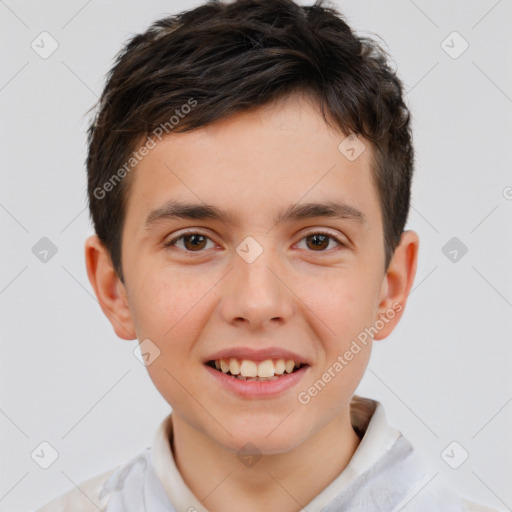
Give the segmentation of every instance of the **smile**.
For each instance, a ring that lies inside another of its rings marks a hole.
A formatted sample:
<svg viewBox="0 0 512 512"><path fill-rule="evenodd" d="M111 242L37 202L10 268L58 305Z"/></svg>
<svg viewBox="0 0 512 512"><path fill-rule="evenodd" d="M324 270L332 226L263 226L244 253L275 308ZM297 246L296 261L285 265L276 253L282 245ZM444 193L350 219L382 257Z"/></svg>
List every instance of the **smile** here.
<svg viewBox="0 0 512 512"><path fill-rule="evenodd" d="M226 375L245 381L262 381L277 380L288 374L295 372L301 368L302 364L293 360L277 359L266 359L259 362L247 359L240 359L232 357L228 359L220 359L209 361L207 365Z"/></svg>

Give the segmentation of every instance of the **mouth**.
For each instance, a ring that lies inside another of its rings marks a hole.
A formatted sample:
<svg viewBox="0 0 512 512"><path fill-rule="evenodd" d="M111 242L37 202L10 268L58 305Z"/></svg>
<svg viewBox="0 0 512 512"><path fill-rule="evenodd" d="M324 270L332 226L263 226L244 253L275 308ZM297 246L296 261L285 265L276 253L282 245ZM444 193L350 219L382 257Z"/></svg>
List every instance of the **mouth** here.
<svg viewBox="0 0 512 512"><path fill-rule="evenodd" d="M243 381L257 381L262 382L279 380L286 376L296 372L309 365L305 363L295 361L291 359L267 359L260 361L256 361L248 359L240 359L233 357L207 361L205 364L215 370L229 377Z"/></svg>

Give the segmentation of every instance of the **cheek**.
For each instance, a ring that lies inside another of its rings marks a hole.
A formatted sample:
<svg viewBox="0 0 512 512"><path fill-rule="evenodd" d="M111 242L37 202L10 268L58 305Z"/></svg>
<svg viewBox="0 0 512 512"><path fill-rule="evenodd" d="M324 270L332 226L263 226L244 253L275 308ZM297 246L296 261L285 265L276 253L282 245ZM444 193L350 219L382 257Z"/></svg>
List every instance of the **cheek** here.
<svg viewBox="0 0 512 512"><path fill-rule="evenodd" d="M137 291L131 306L138 337L149 338L155 341L158 345L167 346L171 343L174 348L185 343L194 333L194 329L198 330L201 324L198 312L201 308L201 300L207 294L209 287L207 280L189 277L178 272L154 270L146 273L136 284Z"/></svg>
<svg viewBox="0 0 512 512"><path fill-rule="evenodd" d="M325 281L323 287L311 287L307 301L329 329L331 341L329 348L333 350L341 350L364 329L373 323L376 311L377 302L375 298L377 293L375 280L361 273L356 273L340 271L336 275Z"/></svg>

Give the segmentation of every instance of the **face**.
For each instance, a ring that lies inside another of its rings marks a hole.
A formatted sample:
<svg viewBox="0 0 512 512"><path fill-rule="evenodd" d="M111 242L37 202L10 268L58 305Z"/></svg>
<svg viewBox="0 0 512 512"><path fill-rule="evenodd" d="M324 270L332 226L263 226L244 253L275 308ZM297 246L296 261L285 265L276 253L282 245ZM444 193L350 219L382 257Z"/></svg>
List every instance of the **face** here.
<svg viewBox="0 0 512 512"><path fill-rule="evenodd" d="M384 267L384 243L378 194L370 176L371 149L369 143L360 138L367 148L356 160L350 159L337 148L346 136L328 129L314 101L295 95L277 103L238 114L210 126L187 133L174 133L162 141L140 162L132 177L123 234L122 259L125 283L117 282L119 302L127 305L124 313L119 311L113 325L120 337L144 339L152 361L147 367L154 384L173 409L173 414L226 449L237 450L249 441L265 454L291 450L349 411L347 405L367 366L371 345L362 334L391 309L403 290ZM398 308L375 337L386 337L399 318ZM259 370L264 379L231 376L239 371L248 376Z"/></svg>

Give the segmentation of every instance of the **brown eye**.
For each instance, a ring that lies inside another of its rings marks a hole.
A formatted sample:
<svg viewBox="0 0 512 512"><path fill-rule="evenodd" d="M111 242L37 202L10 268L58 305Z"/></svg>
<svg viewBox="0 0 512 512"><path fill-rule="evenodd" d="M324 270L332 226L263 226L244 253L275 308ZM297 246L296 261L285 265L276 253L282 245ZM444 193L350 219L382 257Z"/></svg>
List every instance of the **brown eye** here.
<svg viewBox="0 0 512 512"><path fill-rule="evenodd" d="M202 252L206 247L209 241L213 246L213 243L209 237L200 233L186 233L164 243L164 247L175 247L182 251L187 252Z"/></svg>
<svg viewBox="0 0 512 512"><path fill-rule="evenodd" d="M332 240L339 246L343 246L344 244L334 236L324 233L313 233L306 236L300 241L304 240L307 249L317 252L327 252L328 247Z"/></svg>
<svg viewBox="0 0 512 512"><path fill-rule="evenodd" d="M329 243L330 237L320 234L313 234L315 235L310 235L306 237L308 247L315 250L319 249L322 250L328 247Z"/></svg>
<svg viewBox="0 0 512 512"><path fill-rule="evenodd" d="M197 234L187 235L183 237L185 249L193 251L203 249L206 244L207 237Z"/></svg>

